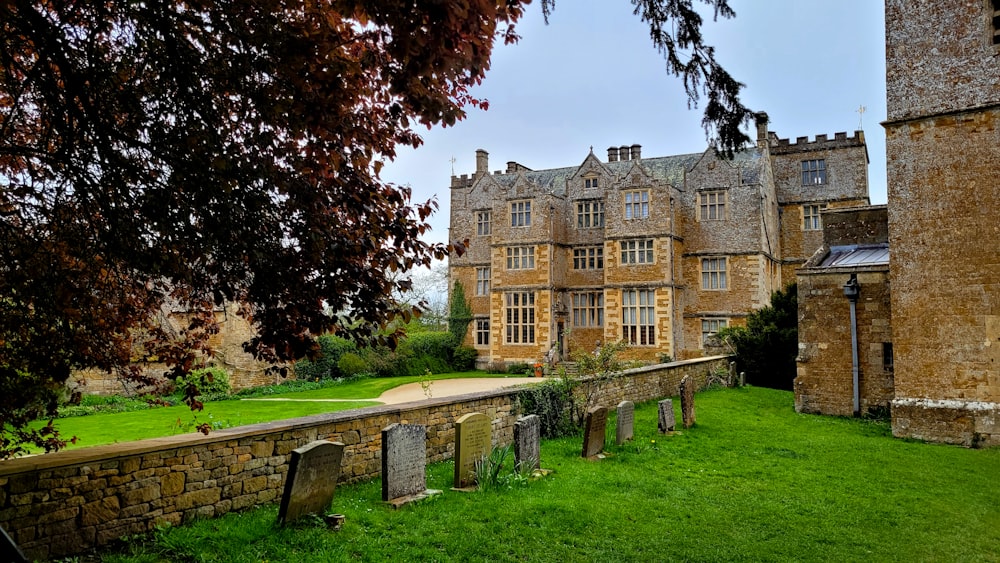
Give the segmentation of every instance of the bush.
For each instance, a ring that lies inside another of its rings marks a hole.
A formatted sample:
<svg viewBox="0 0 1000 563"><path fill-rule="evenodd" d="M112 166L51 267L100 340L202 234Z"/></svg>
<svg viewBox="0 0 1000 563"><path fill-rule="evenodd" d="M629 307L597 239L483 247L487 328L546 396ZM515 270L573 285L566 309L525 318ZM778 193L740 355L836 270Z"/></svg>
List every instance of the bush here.
<svg viewBox="0 0 1000 563"><path fill-rule="evenodd" d="M577 427L574 422L574 411L576 406L572 393L574 382L566 377L556 379L549 379L539 384L532 385L518 392L517 398L519 407L519 412L524 415L535 414L540 418L540 433L542 437L549 438L572 435L577 432Z"/></svg>
<svg viewBox="0 0 1000 563"><path fill-rule="evenodd" d="M455 371L467 371L472 370L475 366L475 362L478 354L475 348L466 346L460 346L455 348L452 359L452 366Z"/></svg>
<svg viewBox="0 0 1000 563"><path fill-rule="evenodd" d="M534 371L531 366L526 363L520 362L508 364L506 370L508 374L530 375L534 375Z"/></svg>
<svg viewBox="0 0 1000 563"><path fill-rule="evenodd" d="M372 371L365 359L355 352L347 352L342 355L337 363L338 372L342 373L349 377L363 373Z"/></svg>
<svg viewBox="0 0 1000 563"><path fill-rule="evenodd" d="M730 327L720 330L719 336L734 349L738 370L746 372L747 383L758 386L792 391L796 370L795 359L798 353L797 322L797 288L794 283L772 294L770 306L751 312L747 319L747 327Z"/></svg>
<svg viewBox="0 0 1000 563"><path fill-rule="evenodd" d="M357 348L355 343L349 340L329 334L325 334L316 338L320 348L318 355L313 360L301 360L294 365L295 378L305 380L334 379L349 375L342 372L338 366L340 358L347 352L356 352Z"/></svg>
<svg viewBox="0 0 1000 563"><path fill-rule="evenodd" d="M185 377L179 377L174 381L175 389L174 395L184 396L186 387L193 384L197 387L199 396L227 396L232 390L229 374L222 368L214 366L195 370Z"/></svg>

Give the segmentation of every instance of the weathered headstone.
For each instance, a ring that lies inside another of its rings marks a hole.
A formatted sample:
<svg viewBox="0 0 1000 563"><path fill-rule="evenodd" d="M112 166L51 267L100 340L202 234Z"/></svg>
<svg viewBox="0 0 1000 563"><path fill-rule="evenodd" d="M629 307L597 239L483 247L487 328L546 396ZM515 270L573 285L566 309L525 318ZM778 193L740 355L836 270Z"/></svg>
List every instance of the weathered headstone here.
<svg viewBox="0 0 1000 563"><path fill-rule="evenodd" d="M616 411L617 416L616 431L616 444L621 445L628 441L632 440L634 436L634 403L630 401L623 401L618 404Z"/></svg>
<svg viewBox="0 0 1000 563"><path fill-rule="evenodd" d="M471 487L475 482L475 464L488 456L492 445L491 436L491 424L489 418L481 413L470 413L459 418L455 424L455 459L454 488L459 489Z"/></svg>
<svg viewBox="0 0 1000 563"><path fill-rule="evenodd" d="M28 559L13 540L1 526L0 529L0 561L16 563L28 563Z"/></svg>
<svg viewBox="0 0 1000 563"><path fill-rule="evenodd" d="M689 428L695 424L695 406L694 402L695 388L696 383L692 377L689 375L683 378L680 384L680 393L682 420L683 425L685 429Z"/></svg>
<svg viewBox="0 0 1000 563"><path fill-rule="evenodd" d="M319 440L292 451L284 489L279 509L278 520L281 524L291 522L305 515L325 512L331 504L340 473L344 447L342 443Z"/></svg>
<svg viewBox="0 0 1000 563"><path fill-rule="evenodd" d="M675 427L675 416L672 399L667 398L658 402L658 429L660 433L665 433L674 431Z"/></svg>
<svg viewBox="0 0 1000 563"><path fill-rule="evenodd" d="M742 387L746 385L746 373L744 372L740 372L739 375L739 386Z"/></svg>
<svg viewBox="0 0 1000 563"><path fill-rule="evenodd" d="M582 457L589 458L594 457L601 453L603 449L605 441L608 409L605 407L596 407L587 412L586 419L584 437L582 452Z"/></svg>
<svg viewBox="0 0 1000 563"><path fill-rule="evenodd" d="M540 469L540 418L536 415L529 415L518 418L514 426L514 450L515 464L519 467L525 467L535 470Z"/></svg>
<svg viewBox="0 0 1000 563"><path fill-rule="evenodd" d="M422 499L441 492L426 489L426 427L422 425L393 424L381 430L382 453L381 457L382 471L382 500L390 503L397 507L409 502Z"/></svg>

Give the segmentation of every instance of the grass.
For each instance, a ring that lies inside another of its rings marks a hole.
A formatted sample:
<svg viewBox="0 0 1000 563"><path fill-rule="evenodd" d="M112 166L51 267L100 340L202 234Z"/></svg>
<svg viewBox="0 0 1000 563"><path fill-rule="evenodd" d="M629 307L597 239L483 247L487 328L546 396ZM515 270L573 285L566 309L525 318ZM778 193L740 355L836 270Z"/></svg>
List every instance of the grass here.
<svg viewBox="0 0 1000 563"><path fill-rule="evenodd" d="M298 400L286 402L226 400L206 402L203 412L193 412L185 405L151 408L129 412L103 413L59 419L55 424L63 437L78 436L78 442L67 447L69 449L145 439L195 431L195 426L206 422L218 429L351 409L381 404L374 400L383 392L401 385L420 381L420 376L403 376L399 377L354 379L307 391L268 394L267 398L293 398ZM434 380L473 377L499 377L485 372L455 372L432 375ZM307 402L311 399L317 400L334 399L346 400L350 402ZM273 391L281 391L281 386L272 386ZM44 422L38 421L34 426L41 426Z"/></svg>
<svg viewBox="0 0 1000 563"><path fill-rule="evenodd" d="M1000 449L976 450L893 439L886 423L794 414L791 393L758 388L705 391L697 396L698 425L670 437L656 434L656 403L636 407L636 440L621 447L608 446L611 456L598 462L580 459L580 437L549 440L542 443L542 466L556 472L545 479L499 491L464 494L449 491L452 463L433 464L428 471L428 487L447 490L441 497L395 511L380 503L379 480L338 488L331 510L347 515L343 530L334 533L313 519L285 528L276 526L276 505L157 532L152 539L132 538L118 553L104 552L102 561L124 563L179 561L231 562L366 561L834 561L998 561L1000 540Z"/></svg>

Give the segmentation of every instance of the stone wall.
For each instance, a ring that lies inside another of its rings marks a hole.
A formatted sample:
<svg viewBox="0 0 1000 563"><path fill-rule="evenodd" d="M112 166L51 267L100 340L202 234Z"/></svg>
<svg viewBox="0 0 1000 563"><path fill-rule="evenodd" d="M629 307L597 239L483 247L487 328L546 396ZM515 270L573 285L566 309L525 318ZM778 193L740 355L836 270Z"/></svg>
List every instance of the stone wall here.
<svg viewBox="0 0 1000 563"><path fill-rule="evenodd" d="M853 382L849 300L844 296L843 286L853 272L857 275L861 289L856 308L859 357L859 396L861 413L887 408L894 396L892 367L885 362L885 345L892 346L890 298L887 267L869 267L860 269L837 268L814 271L801 269L798 276L799 332L799 353L797 359L797 376L794 382L796 412L849 416L853 415Z"/></svg>
<svg viewBox="0 0 1000 563"><path fill-rule="evenodd" d="M317 439L337 440L346 444L341 479L349 482L379 477L381 465L381 429L396 422L426 425L429 463L452 458L454 451L454 421L466 413L481 412L491 419L494 444L511 444L517 413L517 391L508 389L390 406L372 407L215 431L209 435L191 434L67 451L0 462L0 522L30 558L45 559L72 555L106 544L125 535L148 532L161 523L179 524L195 518L215 516L279 500L292 450ZM644 401L677 394L680 379L691 373L703 385L707 374L728 365L724 356L630 370L620 377L597 385L589 394L610 408L621 400Z"/></svg>
<svg viewBox="0 0 1000 563"><path fill-rule="evenodd" d="M1000 226L995 216L1000 203L995 171L1000 167L1000 86L996 71L1000 48L992 44L992 4L986 1L914 0L886 0L887 109L886 136L889 220L896 397L893 407L893 430L896 435L970 444L1000 442L992 421L1000 417Z"/></svg>

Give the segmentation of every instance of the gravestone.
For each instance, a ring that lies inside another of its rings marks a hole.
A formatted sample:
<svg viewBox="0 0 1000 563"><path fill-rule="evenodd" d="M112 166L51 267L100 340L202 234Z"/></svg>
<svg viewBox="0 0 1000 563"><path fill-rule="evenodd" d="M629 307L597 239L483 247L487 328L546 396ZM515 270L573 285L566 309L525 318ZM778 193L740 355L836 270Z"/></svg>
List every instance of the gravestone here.
<svg viewBox="0 0 1000 563"><path fill-rule="evenodd" d="M470 413L459 418L455 424L455 459L454 488L461 489L472 487L475 483L475 464L489 455L492 443L491 438L491 424L489 418L481 413Z"/></svg>
<svg viewBox="0 0 1000 563"><path fill-rule="evenodd" d="M291 458L279 509L278 520L280 524L289 523L305 515L325 512L331 504L341 468L344 444L321 440L291 451Z"/></svg>
<svg viewBox="0 0 1000 563"><path fill-rule="evenodd" d="M602 452L605 440L608 409L605 407L596 407L587 412L584 437L582 452L582 457L587 458L595 457Z"/></svg>
<svg viewBox="0 0 1000 563"><path fill-rule="evenodd" d="M0 529L0 561L16 563L28 563L28 559L13 540L1 526Z"/></svg>
<svg viewBox="0 0 1000 563"><path fill-rule="evenodd" d="M675 412L674 414L672 399L667 398L658 402L658 429L660 433L665 433L674 431L675 427Z"/></svg>
<svg viewBox="0 0 1000 563"><path fill-rule="evenodd" d="M630 401L622 401L617 405L616 442L617 445L621 445L628 441L632 440L634 436L634 403Z"/></svg>
<svg viewBox="0 0 1000 563"><path fill-rule="evenodd" d="M682 422L685 429L689 428L695 424L695 406L694 401L695 387L696 383L692 377L689 375L683 378L680 384Z"/></svg>
<svg viewBox="0 0 1000 563"><path fill-rule="evenodd" d="M514 451L515 463L517 467L528 467L533 470L540 470L540 418L536 415L529 415L518 418L514 426Z"/></svg>
<svg viewBox="0 0 1000 563"><path fill-rule="evenodd" d="M382 475L382 500L388 502L397 508L409 502L421 500L442 491L426 489L426 427L422 425L393 424L381 430L382 453L381 457Z"/></svg>

